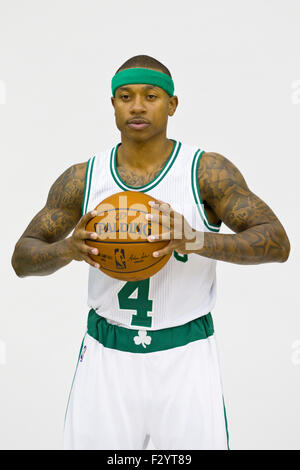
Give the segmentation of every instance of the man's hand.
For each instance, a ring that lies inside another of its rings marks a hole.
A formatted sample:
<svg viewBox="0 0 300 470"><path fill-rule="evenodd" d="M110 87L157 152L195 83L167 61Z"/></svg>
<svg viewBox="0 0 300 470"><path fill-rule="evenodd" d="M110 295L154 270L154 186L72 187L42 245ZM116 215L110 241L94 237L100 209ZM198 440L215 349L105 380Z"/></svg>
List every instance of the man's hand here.
<svg viewBox="0 0 300 470"><path fill-rule="evenodd" d="M176 250L179 254L187 254L192 253L196 250L200 250L202 248L204 239L204 234L192 228L183 215L173 210L169 204L159 200L157 204L150 200L149 204L152 208L157 210L162 214L147 214L146 219L156 223L160 221L164 231L160 234L153 234L148 237L148 241L151 242L162 240L171 240L166 247L152 254L156 257L163 256Z"/></svg>
<svg viewBox="0 0 300 470"><path fill-rule="evenodd" d="M86 225L91 219L97 215L97 211L92 211L82 216L77 224L71 236L68 240L72 258L77 261L84 261L91 266L96 268L100 268L100 265L91 258L89 254L98 255L98 249L93 247L88 246L85 242L85 240L96 240L100 237L94 232L89 232L85 230Z"/></svg>

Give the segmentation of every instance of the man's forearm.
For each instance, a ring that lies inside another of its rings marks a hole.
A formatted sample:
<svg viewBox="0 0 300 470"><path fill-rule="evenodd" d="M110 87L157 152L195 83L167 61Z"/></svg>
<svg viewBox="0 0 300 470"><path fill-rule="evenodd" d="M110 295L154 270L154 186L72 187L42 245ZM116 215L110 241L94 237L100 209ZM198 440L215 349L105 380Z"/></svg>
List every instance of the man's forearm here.
<svg viewBox="0 0 300 470"><path fill-rule="evenodd" d="M248 229L242 232L235 234L204 233L204 244L202 248L194 251L193 252L202 256L228 262L247 265L274 262L283 262L287 260L290 248L288 239L284 231L282 232L281 227L275 227L274 224L269 224L265 223Z"/></svg>
<svg viewBox="0 0 300 470"><path fill-rule="evenodd" d="M69 238L53 243L48 243L34 238L24 237L17 244L12 259L12 265L16 273L19 277L34 276L43 276L51 274L70 263L72 260L71 252L69 248Z"/></svg>

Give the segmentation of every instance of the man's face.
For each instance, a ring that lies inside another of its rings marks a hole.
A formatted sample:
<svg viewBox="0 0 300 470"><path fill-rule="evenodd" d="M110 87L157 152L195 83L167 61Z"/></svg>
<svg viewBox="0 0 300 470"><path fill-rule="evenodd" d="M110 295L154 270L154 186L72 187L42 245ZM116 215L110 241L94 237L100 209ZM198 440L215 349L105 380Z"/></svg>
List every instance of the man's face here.
<svg viewBox="0 0 300 470"><path fill-rule="evenodd" d="M132 140L139 141L143 141L161 133L165 133L169 116L173 115L177 107L178 101L176 96L170 97L164 90L157 86L141 84L123 85L117 89L115 94L115 98L112 98L112 103L115 110L115 114L116 124L122 135Z"/></svg>

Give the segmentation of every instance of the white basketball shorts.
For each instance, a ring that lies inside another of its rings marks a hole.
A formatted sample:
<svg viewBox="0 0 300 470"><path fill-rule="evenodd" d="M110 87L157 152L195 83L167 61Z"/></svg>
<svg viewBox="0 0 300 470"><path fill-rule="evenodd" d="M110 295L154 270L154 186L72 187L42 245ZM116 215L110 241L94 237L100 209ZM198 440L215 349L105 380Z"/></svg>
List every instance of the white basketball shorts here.
<svg viewBox="0 0 300 470"><path fill-rule="evenodd" d="M212 318L210 313L186 324L161 330L134 330L111 324L91 309L88 319L88 328L82 343L66 413L64 435L64 449L83 450L141 450L146 448L150 437L155 449L186 449L190 450L213 449L228 449L228 437L226 416Z"/></svg>

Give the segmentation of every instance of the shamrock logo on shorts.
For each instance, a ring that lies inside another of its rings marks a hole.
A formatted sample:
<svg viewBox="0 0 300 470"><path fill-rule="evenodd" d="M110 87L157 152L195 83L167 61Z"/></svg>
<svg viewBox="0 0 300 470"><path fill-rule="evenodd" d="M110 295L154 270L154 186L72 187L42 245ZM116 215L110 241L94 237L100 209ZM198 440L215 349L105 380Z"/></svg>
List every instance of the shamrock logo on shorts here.
<svg viewBox="0 0 300 470"><path fill-rule="evenodd" d="M148 346L151 342L151 337L149 336L147 336L147 331L143 330L139 330L138 332L138 336L136 336L133 338L136 345L142 344L142 345L145 349L147 344Z"/></svg>

